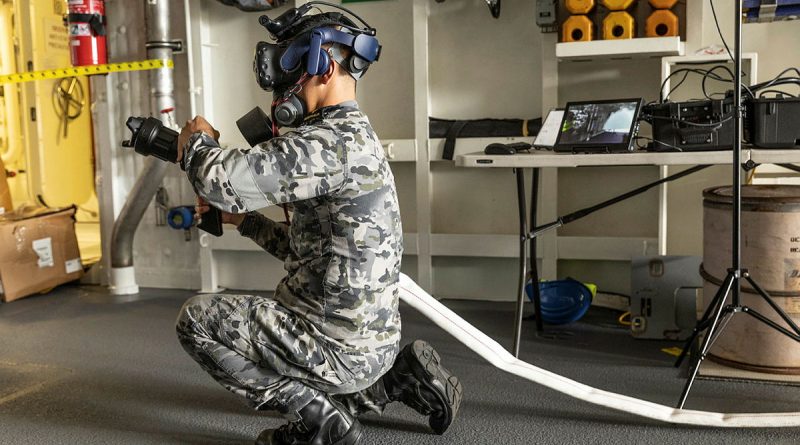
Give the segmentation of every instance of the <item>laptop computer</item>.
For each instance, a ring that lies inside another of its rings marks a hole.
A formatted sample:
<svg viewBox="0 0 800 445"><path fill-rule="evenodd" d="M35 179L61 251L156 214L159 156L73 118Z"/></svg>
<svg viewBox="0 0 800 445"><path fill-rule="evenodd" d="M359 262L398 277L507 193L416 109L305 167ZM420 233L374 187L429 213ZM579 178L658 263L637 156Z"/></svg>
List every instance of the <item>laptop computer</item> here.
<svg viewBox="0 0 800 445"><path fill-rule="evenodd" d="M562 120L559 133L554 148L555 152L586 153L616 153L633 151L634 147L633 143L638 129L638 119L642 104L642 98L573 102L567 103Z"/></svg>

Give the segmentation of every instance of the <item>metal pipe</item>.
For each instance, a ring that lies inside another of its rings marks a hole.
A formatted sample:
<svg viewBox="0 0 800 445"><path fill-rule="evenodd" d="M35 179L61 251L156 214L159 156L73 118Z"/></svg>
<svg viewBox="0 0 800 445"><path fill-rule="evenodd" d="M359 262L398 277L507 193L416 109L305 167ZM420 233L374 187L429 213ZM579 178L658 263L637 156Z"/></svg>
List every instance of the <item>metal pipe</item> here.
<svg viewBox="0 0 800 445"><path fill-rule="evenodd" d="M741 174L742 166L741 162L743 115L741 91L742 85L742 0L735 0L735 8L734 63L734 135L733 158L733 209L732 232L732 267L735 271L735 277L733 285L732 304L738 307L740 303L741 281L742 266L741 261L741 241L742 237L741 220L742 193Z"/></svg>
<svg viewBox="0 0 800 445"><path fill-rule="evenodd" d="M121 211L114 225L111 242L111 266L110 289L113 294L122 295L138 293L133 266L133 245L135 232L143 216L167 172L168 164L155 158L148 158ZM146 0L147 53L149 59L172 59L175 44L170 38L170 9L168 0ZM151 98L151 105L154 115L159 116L167 125L167 115L160 111L175 107L173 74L172 69L163 68L150 72Z"/></svg>

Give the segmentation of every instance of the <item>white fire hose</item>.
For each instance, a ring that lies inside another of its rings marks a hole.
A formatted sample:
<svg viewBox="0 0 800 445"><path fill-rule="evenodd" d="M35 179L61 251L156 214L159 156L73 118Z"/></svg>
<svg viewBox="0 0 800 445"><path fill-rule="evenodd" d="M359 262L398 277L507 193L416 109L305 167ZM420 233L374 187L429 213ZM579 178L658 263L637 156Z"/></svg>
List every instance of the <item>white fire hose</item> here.
<svg viewBox="0 0 800 445"><path fill-rule="evenodd" d="M678 409L591 387L524 362L516 358L496 342L439 302L421 288L406 275L401 274L399 295L402 300L427 317L436 324L491 364L499 369L584 401L643 417L671 423L717 427L800 427L800 412L770 413L723 413Z"/></svg>

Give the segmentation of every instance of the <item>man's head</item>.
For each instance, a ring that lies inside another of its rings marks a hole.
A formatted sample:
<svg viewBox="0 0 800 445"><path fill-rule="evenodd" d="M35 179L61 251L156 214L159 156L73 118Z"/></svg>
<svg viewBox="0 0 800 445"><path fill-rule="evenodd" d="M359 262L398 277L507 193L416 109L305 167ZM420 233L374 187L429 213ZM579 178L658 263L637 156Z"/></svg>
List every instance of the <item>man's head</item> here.
<svg viewBox="0 0 800 445"><path fill-rule="evenodd" d="M304 100L308 112L311 113L322 107L339 104L356 98L356 80L353 76L337 59L333 54L339 51L346 57L350 52L332 44L327 44L322 47L329 55L331 60L326 71L322 74L311 77L303 86L301 91L297 93L300 98Z"/></svg>
<svg viewBox="0 0 800 445"><path fill-rule="evenodd" d="M367 28L360 28L351 20L340 13L326 13L306 15L308 8L301 10L290 10L273 21L264 15L260 21L271 33L276 43L260 42L257 46L254 68L259 86L274 94L273 113L278 125L292 127L300 124L304 114L322 107L355 99L355 83L379 57L381 47L374 35L376 31L365 24Z"/></svg>

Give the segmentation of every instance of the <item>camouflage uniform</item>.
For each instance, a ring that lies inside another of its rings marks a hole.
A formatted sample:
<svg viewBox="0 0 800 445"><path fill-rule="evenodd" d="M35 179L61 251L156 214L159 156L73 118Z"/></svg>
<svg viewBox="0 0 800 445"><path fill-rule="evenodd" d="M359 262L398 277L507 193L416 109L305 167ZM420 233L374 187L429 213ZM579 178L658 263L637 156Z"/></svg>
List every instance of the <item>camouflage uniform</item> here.
<svg viewBox="0 0 800 445"><path fill-rule="evenodd" d="M256 408L274 408L285 413L294 413L322 391L329 394L358 393L360 403L369 405L369 387L391 368L397 354L400 335L400 319L398 311L398 280L402 249L402 228L393 176L380 143L369 122L354 101L322 109L308 116L301 127L251 150L221 149L211 137L198 132L190 138L182 163L197 194L221 210L232 213L248 213L238 230L285 263L287 274L277 286L274 298L243 295L200 295L186 302L177 322L178 335L185 349L217 380L228 389L247 398ZM290 201L295 208L291 226L274 222L253 210Z"/></svg>

